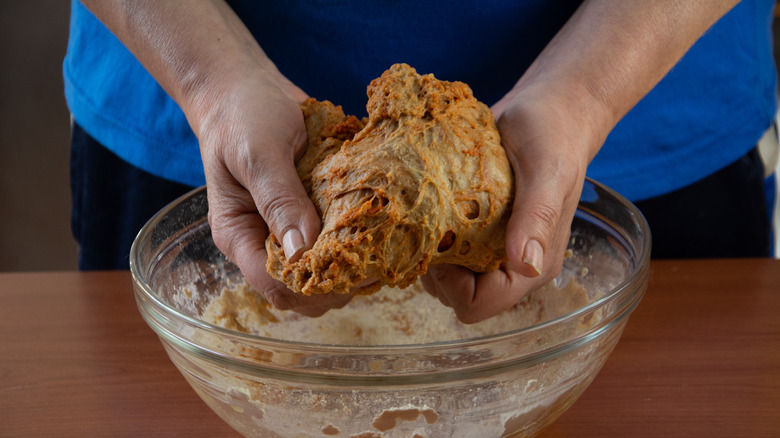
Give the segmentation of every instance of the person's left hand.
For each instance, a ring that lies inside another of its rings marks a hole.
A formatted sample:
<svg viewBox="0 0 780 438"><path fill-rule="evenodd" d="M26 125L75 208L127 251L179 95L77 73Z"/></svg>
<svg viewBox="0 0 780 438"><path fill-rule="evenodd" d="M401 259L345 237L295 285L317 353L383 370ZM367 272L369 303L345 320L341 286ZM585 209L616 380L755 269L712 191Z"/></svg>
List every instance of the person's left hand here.
<svg viewBox="0 0 780 438"><path fill-rule="evenodd" d="M580 135L586 127L580 126L571 115L560 109L566 107L544 99L534 100L508 96L493 107L501 137L515 176L515 196L507 228L506 243L507 262L498 270L488 273L475 273L463 267L454 265L433 265L422 279L425 289L455 311L457 318L466 323L478 322L510 308L529 292L552 280L560 271L570 235L570 228L584 182L586 167L590 160L588 146L582 144L584 136Z"/></svg>

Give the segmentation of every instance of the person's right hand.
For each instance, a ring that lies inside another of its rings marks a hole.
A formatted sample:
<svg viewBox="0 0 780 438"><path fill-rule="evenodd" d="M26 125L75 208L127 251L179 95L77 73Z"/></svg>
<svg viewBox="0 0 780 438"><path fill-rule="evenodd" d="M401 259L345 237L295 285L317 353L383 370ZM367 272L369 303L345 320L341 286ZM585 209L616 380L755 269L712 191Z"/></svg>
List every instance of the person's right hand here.
<svg viewBox="0 0 780 438"><path fill-rule="evenodd" d="M276 71L254 69L240 75L228 74L224 79L224 85L211 96L207 111L194 127L199 138L207 183L210 223L215 243L241 270L247 281L277 309L290 309L309 316L318 316L332 308L344 306L352 295L322 295L304 296L290 291L285 284L267 274L265 242L270 231L281 240L286 257L290 260L297 260L303 251L311 247L319 234L321 221L296 172L295 159L303 152L307 140L302 112L298 104L306 98L306 94Z"/></svg>
<svg viewBox="0 0 780 438"><path fill-rule="evenodd" d="M299 179L295 167L295 159L306 145L306 134L302 112L298 104L308 96L284 77L266 55L246 26L225 1L165 2L154 0L83 0L85 4L126 46L182 109L200 144L208 191L209 218L215 243L241 270L248 282L276 307L314 316L345 304L351 299L350 295L305 296L296 294L267 274L265 243L269 231L282 240L287 258L294 260L315 241L320 229L320 220Z"/></svg>

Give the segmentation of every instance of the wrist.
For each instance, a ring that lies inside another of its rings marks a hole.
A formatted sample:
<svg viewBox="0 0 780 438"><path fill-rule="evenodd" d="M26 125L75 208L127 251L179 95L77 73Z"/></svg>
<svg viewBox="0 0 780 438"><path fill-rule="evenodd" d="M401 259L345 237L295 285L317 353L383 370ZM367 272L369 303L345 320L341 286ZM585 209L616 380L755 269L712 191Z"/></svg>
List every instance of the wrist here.
<svg viewBox="0 0 780 438"><path fill-rule="evenodd" d="M538 140L546 140L556 148L565 149L568 156L575 157L586 167L600 149L609 133L617 122L612 112L588 93L587 89L570 86L563 86L552 81L533 83L521 81L499 102L493 107L502 135L511 129L523 132L546 137Z"/></svg>

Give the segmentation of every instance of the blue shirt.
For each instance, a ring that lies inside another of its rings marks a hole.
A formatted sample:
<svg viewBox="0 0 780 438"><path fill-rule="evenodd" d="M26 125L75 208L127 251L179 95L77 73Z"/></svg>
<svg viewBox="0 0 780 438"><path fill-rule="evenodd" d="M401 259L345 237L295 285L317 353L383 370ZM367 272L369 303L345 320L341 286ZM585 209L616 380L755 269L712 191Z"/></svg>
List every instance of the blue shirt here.
<svg viewBox="0 0 780 438"><path fill-rule="evenodd" d="M578 6L580 0L473 1L456 2L446 1L275 0L271 1L234 0L229 2L282 73L311 96L342 105L347 113L365 115L366 85L395 62L406 62L422 73L432 73L439 79L469 83L477 98L490 105L506 93ZM712 27L692 48L671 72L617 125L590 166L588 176L605 183L633 201L653 197L690 184L729 164L752 148L771 122L776 110L776 75L772 52L771 20L774 0L744 0ZM197 140L180 109L136 60L78 0L73 0L69 45L64 64L65 96L75 120L101 143L128 162L158 176L190 185L205 184Z"/></svg>

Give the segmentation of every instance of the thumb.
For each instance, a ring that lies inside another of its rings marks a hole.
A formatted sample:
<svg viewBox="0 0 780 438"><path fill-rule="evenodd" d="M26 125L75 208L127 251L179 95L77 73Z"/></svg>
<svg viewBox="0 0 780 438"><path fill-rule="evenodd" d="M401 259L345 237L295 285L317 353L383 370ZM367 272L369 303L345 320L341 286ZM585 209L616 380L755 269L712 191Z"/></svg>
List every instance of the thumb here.
<svg viewBox="0 0 780 438"><path fill-rule="evenodd" d="M516 193L511 216L507 226L507 251L508 265L510 269L526 277L538 277L553 278L560 268L559 263L553 263L559 258L563 257L570 231L569 223L561 219L568 216L565 196L555 189L556 184L541 180L540 183L527 185Z"/></svg>
<svg viewBox="0 0 780 438"><path fill-rule="evenodd" d="M313 245L319 233L321 221L313 204L305 190L294 165L293 159L289 156L276 156L276 154L270 154L263 159L262 168L257 176L247 183L247 187L252 196L258 211L266 223L270 231L282 245L285 256L289 261L296 261L302 253Z"/></svg>
<svg viewBox="0 0 780 438"><path fill-rule="evenodd" d="M553 126L546 126L543 122L549 119L530 117L521 112L504 114L499 121L502 138L515 178L515 191L511 215L507 224L506 247L508 269L528 278L538 277L539 282L552 280L560 271L571 231L571 223L577 208L587 166L587 149L580 147L581 142L571 141L563 131Z"/></svg>

